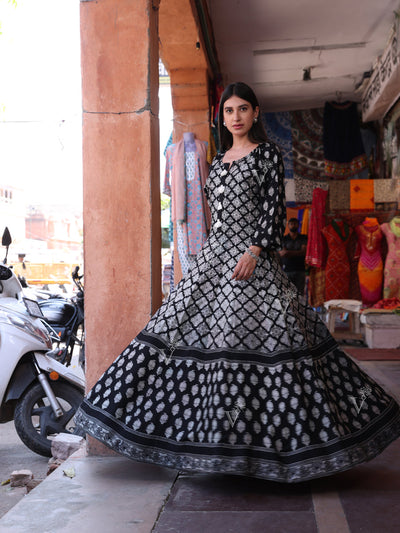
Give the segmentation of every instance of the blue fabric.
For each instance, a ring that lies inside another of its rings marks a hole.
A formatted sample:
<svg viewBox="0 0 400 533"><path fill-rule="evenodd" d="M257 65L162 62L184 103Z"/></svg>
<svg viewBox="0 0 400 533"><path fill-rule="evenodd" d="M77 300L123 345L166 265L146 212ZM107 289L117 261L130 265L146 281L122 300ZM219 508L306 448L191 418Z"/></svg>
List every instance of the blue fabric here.
<svg viewBox="0 0 400 533"><path fill-rule="evenodd" d="M289 112L270 112L263 114L263 121L269 140L273 141L281 150L285 171L285 179L293 179L293 161L292 140L291 117Z"/></svg>

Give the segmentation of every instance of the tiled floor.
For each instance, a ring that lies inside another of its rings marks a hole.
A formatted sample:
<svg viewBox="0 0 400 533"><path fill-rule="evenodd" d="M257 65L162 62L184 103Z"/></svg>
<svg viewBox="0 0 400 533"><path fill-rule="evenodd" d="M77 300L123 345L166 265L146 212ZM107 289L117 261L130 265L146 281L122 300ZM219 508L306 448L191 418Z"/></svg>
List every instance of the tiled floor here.
<svg viewBox="0 0 400 533"><path fill-rule="evenodd" d="M337 475L305 483L289 485L242 477L204 474L187 475L152 465L134 462L118 456L96 457L72 457L5 515L0 521L0 533L69 533L73 531L105 533L241 533L398 533L400 529L400 438L372 461ZM400 361L361 361L360 366L400 399ZM71 479L63 475L62 468L74 468L75 476Z"/></svg>
<svg viewBox="0 0 400 533"><path fill-rule="evenodd" d="M206 531L210 533L314 533L399 533L400 526L400 440L390 446L374 460L346 472L307 483L289 485L229 476L203 475L182 475L178 477L155 527L152 533L194 533ZM357 363L368 373L400 399L400 361L363 361Z"/></svg>
<svg viewBox="0 0 400 533"><path fill-rule="evenodd" d="M314 511L310 484L300 484L291 486L270 482L238 477L209 475L179 476L172 490L166 506L153 533L181 532L212 533L260 532L264 531L275 532L288 531L309 533L318 532Z"/></svg>

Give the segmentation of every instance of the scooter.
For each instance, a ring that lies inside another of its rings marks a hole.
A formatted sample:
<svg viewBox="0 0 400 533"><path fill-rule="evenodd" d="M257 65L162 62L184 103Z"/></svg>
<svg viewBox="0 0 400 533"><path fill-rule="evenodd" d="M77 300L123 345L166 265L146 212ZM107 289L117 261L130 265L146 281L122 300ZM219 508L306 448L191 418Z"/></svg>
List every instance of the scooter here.
<svg viewBox="0 0 400 533"><path fill-rule="evenodd" d="M85 360L84 351L84 290L82 282L83 275L79 275L79 266L76 266L72 274L72 278L78 290L75 296L69 299L61 296L54 296L47 299L42 299L37 302L45 318L46 323L50 325L50 329L58 334L54 340L53 345L53 350L47 354L65 365L70 367L75 345L79 346L79 364L84 371Z"/></svg>
<svg viewBox="0 0 400 533"><path fill-rule="evenodd" d="M85 383L83 379L71 371L65 366L47 355L52 346L52 341L48 329L43 322L44 317L36 301L24 297L21 285L12 269L6 266L9 245L11 244L11 235L6 227L1 243L6 247L6 258L0 266L0 424L14 420L16 430L23 443L34 452L44 456L51 456L51 442L55 435L61 432L75 432L73 417L83 399Z"/></svg>

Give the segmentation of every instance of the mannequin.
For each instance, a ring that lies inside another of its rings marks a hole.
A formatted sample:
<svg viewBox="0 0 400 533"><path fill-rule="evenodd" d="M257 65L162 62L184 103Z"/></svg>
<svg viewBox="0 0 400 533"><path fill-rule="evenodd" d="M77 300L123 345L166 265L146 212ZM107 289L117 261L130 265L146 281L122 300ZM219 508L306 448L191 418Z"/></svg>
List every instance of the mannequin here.
<svg viewBox="0 0 400 533"><path fill-rule="evenodd" d="M358 238L357 250L360 254L358 265L358 274L362 301L364 305L371 306L381 299L382 294L383 276L383 265L381 251L381 243L383 235L377 219L366 217L362 223L355 228Z"/></svg>
<svg viewBox="0 0 400 533"><path fill-rule="evenodd" d="M383 298L400 298L400 216L396 216L388 223L383 223L380 228L385 235L388 247L388 252L385 263L384 274L384 283Z"/></svg>
<svg viewBox="0 0 400 533"><path fill-rule="evenodd" d="M190 152L192 153L196 151L195 135L191 132L185 132L183 135L185 153Z"/></svg>
<svg viewBox="0 0 400 533"><path fill-rule="evenodd" d="M207 143L196 139L193 132L185 132L181 141L168 147L166 151L166 167L164 187L164 193L171 196L172 220L176 229L177 249L183 275L186 275L190 268L192 262L206 240L211 218L207 202L204 193L204 186L208 173L208 167L206 159L207 153Z"/></svg>

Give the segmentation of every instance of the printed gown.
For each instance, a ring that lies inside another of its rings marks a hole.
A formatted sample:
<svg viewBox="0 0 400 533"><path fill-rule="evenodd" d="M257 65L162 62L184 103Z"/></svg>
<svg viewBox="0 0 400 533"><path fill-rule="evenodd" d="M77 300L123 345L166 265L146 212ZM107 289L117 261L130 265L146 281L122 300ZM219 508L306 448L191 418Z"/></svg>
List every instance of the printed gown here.
<svg viewBox="0 0 400 533"><path fill-rule="evenodd" d="M193 267L134 340L117 358L93 388L77 412L76 421L87 432L118 452L135 460L153 463L181 470L238 474L286 482L297 482L342 471L374 457L400 434L400 413L398 404L355 365L340 349L316 314L298 294L276 261L274 251L280 246L284 225L284 200L283 167L279 151L273 143L264 143L229 167L223 163L221 154L214 159L206 185L206 191L212 212L212 230ZM264 247L255 271L248 281L231 280L235 264L251 243Z"/></svg>

